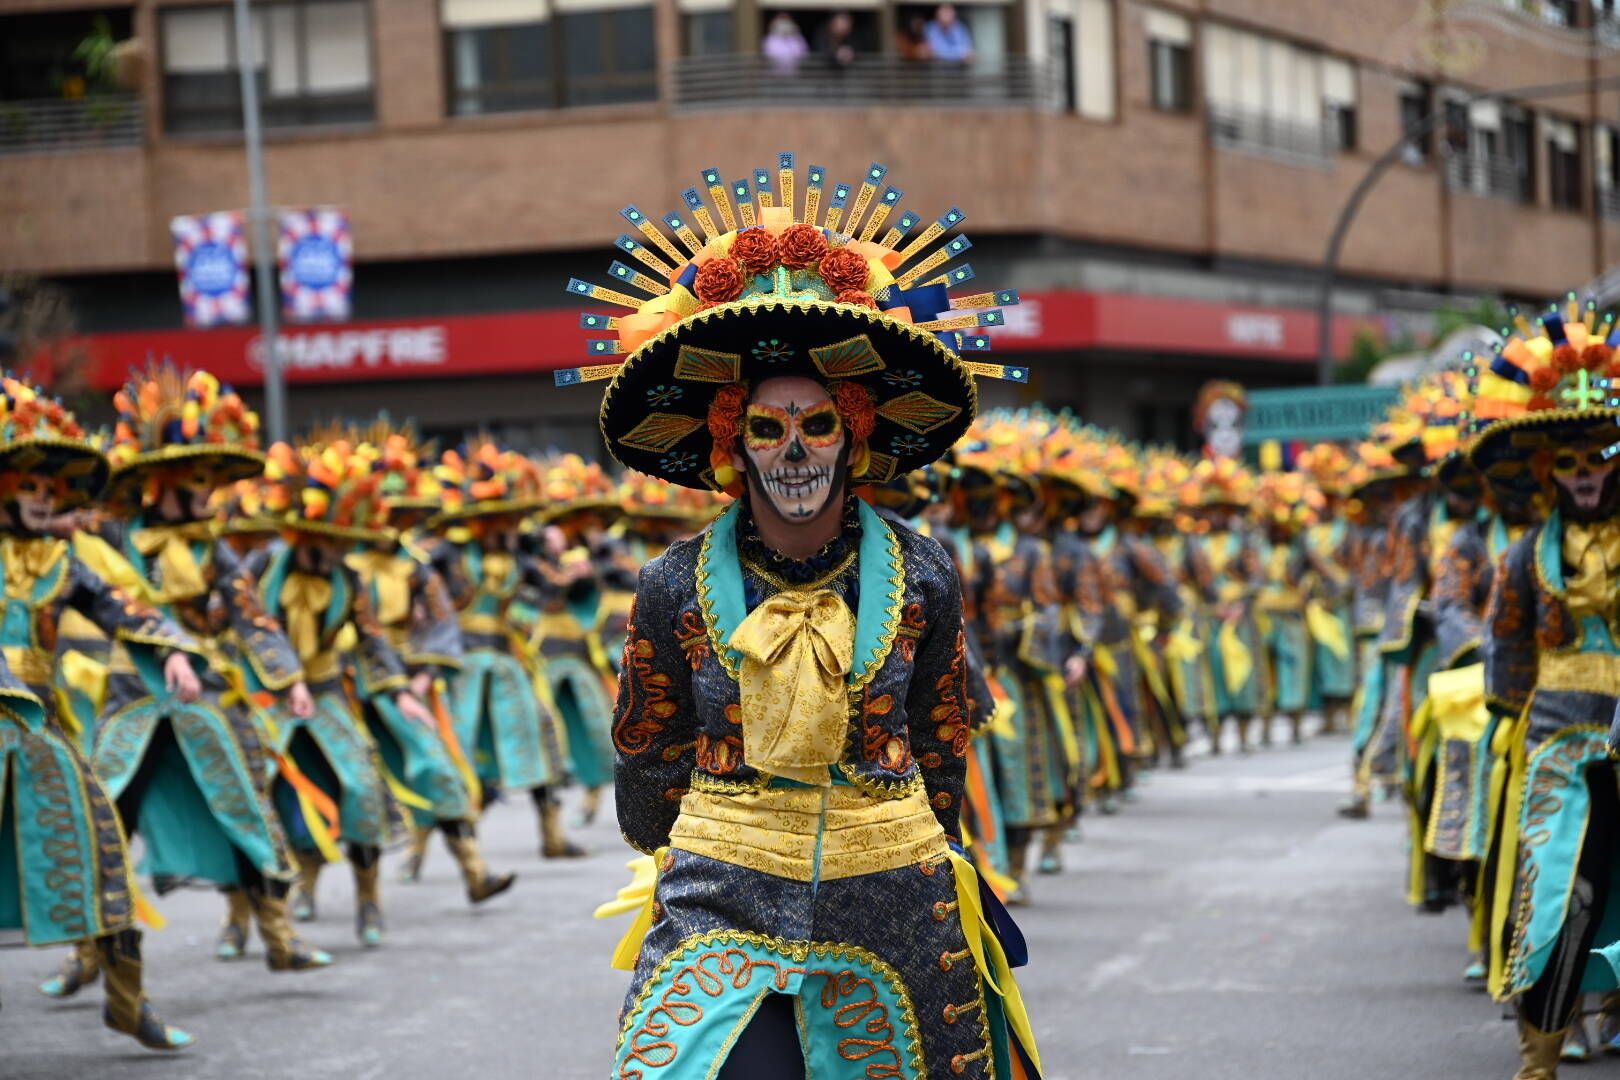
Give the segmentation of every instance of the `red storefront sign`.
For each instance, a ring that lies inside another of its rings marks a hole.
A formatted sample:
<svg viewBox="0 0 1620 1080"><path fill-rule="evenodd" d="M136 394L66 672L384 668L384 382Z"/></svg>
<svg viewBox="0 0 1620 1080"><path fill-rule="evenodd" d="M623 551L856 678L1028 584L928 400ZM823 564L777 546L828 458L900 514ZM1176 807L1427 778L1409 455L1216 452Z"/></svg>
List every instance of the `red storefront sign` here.
<svg viewBox="0 0 1620 1080"><path fill-rule="evenodd" d="M307 384L545 372L589 362L577 311L559 309L485 315L450 316L286 328L281 336L281 353L289 382ZM1249 357L1298 363L1315 360L1317 319L1304 311L1240 307L1121 294L1053 291L1024 293L1022 305L1007 309L1007 326L993 332L998 349L1031 352L1103 349ZM225 382L246 387L262 383L263 345L256 328L138 331L89 335L74 342L90 358L89 384L111 391L149 357L170 357L182 365L209 370ZM1342 317L1334 319L1335 348L1343 356L1357 327L1371 323Z"/></svg>

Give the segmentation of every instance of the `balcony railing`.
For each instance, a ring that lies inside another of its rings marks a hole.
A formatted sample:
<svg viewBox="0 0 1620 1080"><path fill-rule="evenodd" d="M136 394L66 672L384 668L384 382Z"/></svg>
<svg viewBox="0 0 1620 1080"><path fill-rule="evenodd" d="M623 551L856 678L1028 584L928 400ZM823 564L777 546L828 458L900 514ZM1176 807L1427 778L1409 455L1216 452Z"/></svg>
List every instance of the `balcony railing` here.
<svg viewBox="0 0 1620 1080"><path fill-rule="evenodd" d="M1524 203L1531 201L1531 191L1529 178L1514 159L1501 155L1484 156L1461 151L1447 151L1445 173L1448 185L1454 189L1513 202Z"/></svg>
<svg viewBox="0 0 1620 1080"><path fill-rule="evenodd" d="M0 155L70 152L80 150L141 145L145 134L144 108L138 94L108 94L76 99L0 101Z"/></svg>
<svg viewBox="0 0 1620 1080"><path fill-rule="evenodd" d="M1208 113L1210 138L1216 147L1260 154L1319 166L1331 163L1338 150L1335 131L1325 120L1314 124L1291 118L1280 117L1259 111L1211 104Z"/></svg>
<svg viewBox="0 0 1620 1080"><path fill-rule="evenodd" d="M1596 191L1596 200L1599 211L1604 218L1612 220L1620 220L1620 188L1614 187L1598 187Z"/></svg>
<svg viewBox="0 0 1620 1080"><path fill-rule="evenodd" d="M1040 109L1057 107L1057 89L1042 64L1026 56L1008 56L995 61L967 65L912 61L878 55L858 56L850 65L840 68L813 56L791 71L780 71L759 55L714 55L683 58L675 64L672 101L677 109L692 110L762 106L776 108L860 108L885 105L980 109Z"/></svg>

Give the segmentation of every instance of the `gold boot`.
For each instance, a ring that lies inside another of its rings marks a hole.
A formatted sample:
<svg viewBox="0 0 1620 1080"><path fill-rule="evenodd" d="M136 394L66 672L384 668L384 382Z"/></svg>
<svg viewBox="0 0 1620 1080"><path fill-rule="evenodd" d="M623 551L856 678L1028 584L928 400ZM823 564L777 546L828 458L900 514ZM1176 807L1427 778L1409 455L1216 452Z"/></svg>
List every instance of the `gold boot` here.
<svg viewBox="0 0 1620 1080"><path fill-rule="evenodd" d="M1528 1024L1522 1017L1518 1020L1521 1066L1512 1080L1556 1080L1561 1051L1568 1032L1568 1028L1552 1033L1545 1033Z"/></svg>
<svg viewBox="0 0 1620 1080"><path fill-rule="evenodd" d="M163 1022L143 992L143 967L140 950L141 932L131 929L97 939L105 981L106 1001L103 1012L104 1023L111 1029L130 1035L148 1049L171 1051L183 1049L194 1041L190 1035Z"/></svg>
<svg viewBox="0 0 1620 1080"><path fill-rule="evenodd" d="M506 891L515 882L515 873L492 874L483 858L480 845L470 822L446 823L444 832L447 844L461 868L469 901L474 904L482 903Z"/></svg>
<svg viewBox="0 0 1620 1080"><path fill-rule="evenodd" d="M288 900L286 895L274 895L278 886L272 885L267 889L255 891L250 898L251 912L257 922L260 936L267 948L266 961L271 972L306 971L328 966L333 962L331 956L322 950L311 948L301 941L294 932L288 914Z"/></svg>
<svg viewBox="0 0 1620 1080"><path fill-rule="evenodd" d="M95 939L85 939L75 945L72 953L65 958L57 973L40 985L39 989L45 996L57 999L64 999L72 996L85 986L95 982L99 976L101 967Z"/></svg>
<svg viewBox="0 0 1620 1080"><path fill-rule="evenodd" d="M241 958L245 953L253 912L252 904L243 888L232 887L223 891L228 905L216 947L216 958L227 961Z"/></svg>
<svg viewBox="0 0 1620 1080"><path fill-rule="evenodd" d="M563 827L560 804L553 799L547 798L540 806L540 819L542 838L541 854L546 859L583 857L588 853L582 848L574 844L566 837Z"/></svg>
<svg viewBox="0 0 1620 1080"><path fill-rule="evenodd" d="M351 853L351 865L353 870L356 893L356 931L361 943L369 949L382 945L385 928L380 904L379 860L374 856L359 859Z"/></svg>
<svg viewBox="0 0 1620 1080"><path fill-rule="evenodd" d="M412 823L410 827L410 836L404 859L399 870L398 879L401 883L416 883L420 881L421 871L432 833L432 829Z"/></svg>
<svg viewBox="0 0 1620 1080"><path fill-rule="evenodd" d="M298 850L296 854L298 865L298 877L288 900L292 918L299 922L310 922L316 919L316 905L315 900L318 878L325 861L318 852Z"/></svg>

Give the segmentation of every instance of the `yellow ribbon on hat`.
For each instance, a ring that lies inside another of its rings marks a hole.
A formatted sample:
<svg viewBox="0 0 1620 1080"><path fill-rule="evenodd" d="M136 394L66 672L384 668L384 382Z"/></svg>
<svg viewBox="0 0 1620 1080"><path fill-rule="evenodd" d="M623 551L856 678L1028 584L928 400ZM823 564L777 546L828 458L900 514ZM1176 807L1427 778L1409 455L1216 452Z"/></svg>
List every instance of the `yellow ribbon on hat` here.
<svg viewBox="0 0 1620 1080"><path fill-rule="evenodd" d="M1311 636L1339 660L1346 661L1350 658L1350 647L1342 621L1334 616L1322 601L1313 598L1307 602L1305 610L1306 623Z"/></svg>
<svg viewBox="0 0 1620 1080"><path fill-rule="evenodd" d="M192 549L193 542L213 539L213 524L207 520L174 525L159 525L136 530L130 538L135 548L146 559L156 557L159 570L159 586L154 592L155 602L164 603L186 600L202 595L208 591L208 583Z"/></svg>
<svg viewBox="0 0 1620 1080"><path fill-rule="evenodd" d="M1237 623L1227 622L1221 626L1218 637L1218 645L1223 663L1224 681L1229 694L1239 694L1254 672L1254 661L1252 651L1241 638Z"/></svg>
<svg viewBox="0 0 1620 1080"><path fill-rule="evenodd" d="M831 781L828 767L841 760L848 723L848 690L846 678L852 663L855 621L846 603L830 589L786 590L762 602L734 630L728 645L743 656L739 678L745 761L758 770L813 785L828 786Z"/></svg>
<svg viewBox="0 0 1620 1080"><path fill-rule="evenodd" d="M344 560L376 594L376 616L385 627L403 624L409 617L411 605L410 581L416 567L411 561L388 551L370 549L351 553Z"/></svg>
<svg viewBox="0 0 1620 1080"><path fill-rule="evenodd" d="M287 574L282 587L280 598L287 633L301 660L307 662L320 652L320 630L322 619L332 600L333 591L330 579L325 576L301 572Z"/></svg>

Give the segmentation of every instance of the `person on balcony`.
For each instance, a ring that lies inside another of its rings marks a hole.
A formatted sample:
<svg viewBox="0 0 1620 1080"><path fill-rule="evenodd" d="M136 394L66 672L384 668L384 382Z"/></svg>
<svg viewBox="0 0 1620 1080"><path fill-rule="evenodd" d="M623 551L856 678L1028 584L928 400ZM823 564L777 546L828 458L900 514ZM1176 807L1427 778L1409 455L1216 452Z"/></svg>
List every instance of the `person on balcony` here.
<svg viewBox="0 0 1620 1080"><path fill-rule="evenodd" d="M972 64L975 58L972 36L967 26L960 21L955 6L946 2L937 8L934 19L927 25L924 40L931 58L937 62L966 66Z"/></svg>
<svg viewBox="0 0 1620 1080"><path fill-rule="evenodd" d="M788 76L796 74L802 62L808 54L809 46L798 25L787 12L780 12L772 19L762 44L762 53L769 64L774 74Z"/></svg>

